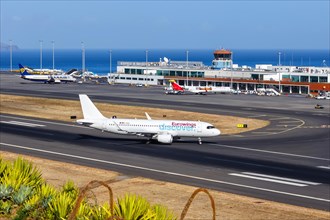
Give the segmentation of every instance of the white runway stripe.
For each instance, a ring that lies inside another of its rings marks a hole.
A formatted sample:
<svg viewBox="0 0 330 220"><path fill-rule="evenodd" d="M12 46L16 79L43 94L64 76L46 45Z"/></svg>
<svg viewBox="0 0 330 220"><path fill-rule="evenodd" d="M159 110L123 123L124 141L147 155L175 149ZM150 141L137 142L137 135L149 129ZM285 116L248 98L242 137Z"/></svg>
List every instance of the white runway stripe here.
<svg viewBox="0 0 330 220"><path fill-rule="evenodd" d="M45 125L36 124L23 122L15 121L1 121L1 123L11 124L23 126L32 127L44 127Z"/></svg>
<svg viewBox="0 0 330 220"><path fill-rule="evenodd" d="M317 166L318 168L325 169L329 169L330 171L330 165L328 166Z"/></svg>
<svg viewBox="0 0 330 220"><path fill-rule="evenodd" d="M304 181L290 178L276 177L278 176L267 175L255 173L249 172L242 172L245 174L258 176L270 178L282 180L295 182L300 183L312 185L320 185L320 183L312 182L308 181Z"/></svg>
<svg viewBox="0 0 330 220"><path fill-rule="evenodd" d="M242 177L251 179L255 179L265 181L272 182L289 185L297 186L302 187L310 185L320 185L320 183L317 183L308 181L304 181L295 179L279 177L275 176L261 174L248 172L244 172L242 173L229 173L229 175L234 176Z"/></svg>

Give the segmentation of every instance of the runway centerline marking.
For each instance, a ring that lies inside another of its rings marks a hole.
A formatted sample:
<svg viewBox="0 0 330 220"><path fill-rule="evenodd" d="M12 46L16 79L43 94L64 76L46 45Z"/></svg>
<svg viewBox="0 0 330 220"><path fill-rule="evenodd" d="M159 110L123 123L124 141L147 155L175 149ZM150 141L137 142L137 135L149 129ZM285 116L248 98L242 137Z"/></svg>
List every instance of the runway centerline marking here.
<svg viewBox="0 0 330 220"><path fill-rule="evenodd" d="M312 159L319 160L330 161L330 159L326 158L322 158L309 156L294 154L280 152L270 151L262 150L258 149L254 149L241 147L227 145L215 144L211 144L211 143L207 145L211 145L216 146L227 148L231 148L234 149L243 150L259 152L272 154L276 154L288 156L298 157Z"/></svg>
<svg viewBox="0 0 330 220"><path fill-rule="evenodd" d="M251 116L246 116L249 118L255 118L262 117L266 117L268 115L253 115Z"/></svg>
<svg viewBox="0 0 330 220"><path fill-rule="evenodd" d="M91 161L108 164L125 167L142 170L152 172L160 173L164 174L169 175L193 179L209 182L212 182L221 184L234 186L243 188L247 188L256 190L269 192L279 194L308 199L320 201L330 203L330 200L328 199L321 198L304 195L286 192L269 189L251 186L240 184L223 181L195 176L188 175L179 173L177 173L161 170L137 166L127 164L108 161L92 158L85 157L81 156L68 154L64 153L33 148L0 142L0 145L27 150L40 152L50 154L62 156L70 158L74 158L84 160Z"/></svg>
<svg viewBox="0 0 330 220"><path fill-rule="evenodd" d="M80 125L68 124L57 122L45 121L33 119L23 118L11 116L1 115L0 113L0 118L2 117L7 118L18 119L28 121L43 123L57 125L72 127L75 127L80 128L93 130L93 128L82 126Z"/></svg>
<svg viewBox="0 0 330 220"><path fill-rule="evenodd" d="M264 167L275 169L284 170L288 170L293 171L290 169L286 169L270 166L258 164L252 163L248 163L235 160L220 159L215 157L203 157L206 159L210 159L214 160L227 162L240 164L247 165L251 166Z"/></svg>
<svg viewBox="0 0 330 220"><path fill-rule="evenodd" d="M44 127L47 125L43 125L37 124L29 123L17 121L0 121L1 123L10 124L22 126L31 127Z"/></svg>

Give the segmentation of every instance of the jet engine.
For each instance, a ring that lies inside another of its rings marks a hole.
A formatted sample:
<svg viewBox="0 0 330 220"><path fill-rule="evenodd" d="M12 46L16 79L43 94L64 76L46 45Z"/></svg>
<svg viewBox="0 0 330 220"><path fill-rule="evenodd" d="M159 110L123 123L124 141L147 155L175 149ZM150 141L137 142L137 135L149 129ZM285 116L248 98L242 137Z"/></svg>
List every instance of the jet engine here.
<svg viewBox="0 0 330 220"><path fill-rule="evenodd" d="M157 141L161 143L170 144L173 142L173 138L172 135L168 134L160 134L158 135L157 136Z"/></svg>

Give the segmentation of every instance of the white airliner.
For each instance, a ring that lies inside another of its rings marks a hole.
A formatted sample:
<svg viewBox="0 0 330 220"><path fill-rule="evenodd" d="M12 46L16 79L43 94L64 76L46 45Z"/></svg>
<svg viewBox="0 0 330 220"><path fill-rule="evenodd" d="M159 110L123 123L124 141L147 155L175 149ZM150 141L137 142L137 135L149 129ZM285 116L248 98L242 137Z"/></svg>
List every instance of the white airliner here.
<svg viewBox="0 0 330 220"><path fill-rule="evenodd" d="M40 75L32 74L28 73L26 69L20 64L19 63L19 67L22 80L23 79L33 81L37 81L47 83L53 83L70 82L74 82L77 80L73 76L65 74L55 75L44 75L46 74Z"/></svg>
<svg viewBox="0 0 330 220"><path fill-rule="evenodd" d="M172 87L172 91L166 93L178 94L183 93L186 91L196 94L216 93L231 93L234 91L229 87L224 87L204 86L198 87L200 86L184 86L186 87L181 86L174 81L176 80L169 80L169 83L170 81Z"/></svg>
<svg viewBox="0 0 330 220"><path fill-rule="evenodd" d="M84 118L77 120L77 123L83 125L103 131L117 134L128 135L133 135L147 137L149 138L147 144L152 140L156 140L161 143L170 144L172 143L174 139L178 139L182 137L196 137L199 144L202 144L201 137L211 137L220 135L221 131L213 126L213 125L206 122L196 121L170 120L154 120L145 112L147 119L120 119L114 116L111 118L107 118L103 116L92 102L86 94L80 94L79 96Z"/></svg>

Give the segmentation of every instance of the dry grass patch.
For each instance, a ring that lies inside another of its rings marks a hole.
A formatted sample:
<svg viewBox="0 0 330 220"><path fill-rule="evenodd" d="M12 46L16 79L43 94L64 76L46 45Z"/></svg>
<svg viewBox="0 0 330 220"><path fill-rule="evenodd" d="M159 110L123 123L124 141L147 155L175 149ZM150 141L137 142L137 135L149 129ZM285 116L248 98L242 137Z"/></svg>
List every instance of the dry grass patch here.
<svg viewBox="0 0 330 220"><path fill-rule="evenodd" d="M133 106L109 104L95 102L95 104L106 118L115 115L119 118L145 118L144 112L148 112L153 119L190 120L199 120L209 122L221 130L222 134L234 134L257 129L267 126L270 122L262 120L229 116L217 115L183 111L166 109ZM83 118L79 101L63 100L59 99L43 98L30 97L0 94L0 98L1 102L0 107L0 113L12 114L26 116L71 122L70 116L75 115L79 118ZM237 128L238 123L248 124L248 128Z"/></svg>

